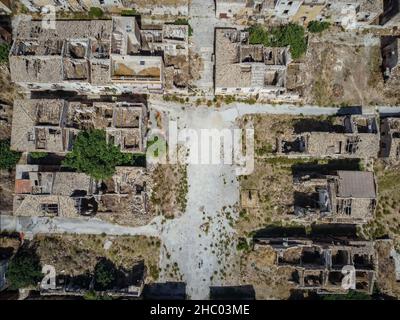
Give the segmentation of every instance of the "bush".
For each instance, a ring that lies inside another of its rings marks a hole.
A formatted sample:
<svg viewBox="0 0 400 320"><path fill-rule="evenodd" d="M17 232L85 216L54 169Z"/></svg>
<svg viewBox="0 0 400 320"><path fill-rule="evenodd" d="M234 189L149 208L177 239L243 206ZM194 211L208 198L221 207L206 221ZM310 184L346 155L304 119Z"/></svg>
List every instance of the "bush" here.
<svg viewBox="0 0 400 320"><path fill-rule="evenodd" d="M20 249L10 262L7 269L6 278L10 284L10 288L15 290L16 289L28 287L32 286L36 286L39 281L43 278L40 261L34 250L30 249Z"/></svg>
<svg viewBox="0 0 400 320"><path fill-rule="evenodd" d="M337 294L323 295L321 296L322 300L372 300L372 297L369 295L365 293L356 291L354 290L348 290L350 291L346 294Z"/></svg>
<svg viewBox="0 0 400 320"><path fill-rule="evenodd" d="M290 51L293 59L298 59L306 52L307 48L307 41L306 41L304 28L302 26L295 24L291 23L286 25L272 28L268 31L263 26L259 25L254 25L248 29L249 33L249 44L263 44L264 46L277 47L283 47L290 46Z"/></svg>
<svg viewBox="0 0 400 320"><path fill-rule="evenodd" d="M237 245L237 250L240 251L246 251L250 248L249 247L247 240L244 238L240 238Z"/></svg>
<svg viewBox="0 0 400 320"><path fill-rule="evenodd" d="M89 17L92 18L101 18L103 15L104 14L101 8L97 7L90 7L89 12Z"/></svg>
<svg viewBox="0 0 400 320"><path fill-rule="evenodd" d="M98 180L104 180L110 178L115 172L115 167L119 165L126 165L132 162L132 155L128 154L122 153L119 148L111 143L106 141L106 134L104 130L95 129L90 131L81 131L74 142L72 152L68 153L62 164L67 167L75 169L80 172L83 172Z"/></svg>
<svg viewBox="0 0 400 320"><path fill-rule="evenodd" d="M10 144L9 140L4 140L0 141L0 169L10 169L14 167L17 163L21 157L21 153L11 150L10 149Z"/></svg>
<svg viewBox="0 0 400 320"><path fill-rule="evenodd" d="M10 49L10 45L6 43L2 43L1 45L0 43L0 64L7 63L8 63L8 58Z"/></svg>
<svg viewBox="0 0 400 320"><path fill-rule="evenodd" d="M31 158L36 159L40 159L45 157L49 154L45 152L31 152L30 155Z"/></svg>
<svg viewBox="0 0 400 320"><path fill-rule="evenodd" d="M138 15L138 13L135 9L131 8L133 9L129 9L123 10L121 12L121 16L133 16Z"/></svg>
<svg viewBox="0 0 400 320"><path fill-rule="evenodd" d="M328 22L312 21L308 24L307 28L309 32L314 33L320 33L325 30L329 28L330 27L330 23Z"/></svg>

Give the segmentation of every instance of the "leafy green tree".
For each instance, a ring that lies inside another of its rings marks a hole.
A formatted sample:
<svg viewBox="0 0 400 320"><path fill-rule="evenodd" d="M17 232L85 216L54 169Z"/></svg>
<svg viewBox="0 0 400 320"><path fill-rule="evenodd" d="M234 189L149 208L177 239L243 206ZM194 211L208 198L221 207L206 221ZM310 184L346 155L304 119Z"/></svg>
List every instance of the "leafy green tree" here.
<svg viewBox="0 0 400 320"><path fill-rule="evenodd" d="M22 155L18 152L11 150L10 149L10 144L9 140L3 140L1 141L0 142L0 169L10 169L14 167L19 160L21 156Z"/></svg>
<svg viewBox="0 0 400 320"><path fill-rule="evenodd" d="M89 17L92 18L101 18L103 15L104 14L101 8L97 7L90 7L89 12Z"/></svg>
<svg viewBox="0 0 400 320"><path fill-rule="evenodd" d="M72 151L68 153L63 162L63 166L75 169L80 172L83 172L98 180L104 180L110 178L115 172L115 167L119 165L125 165L132 162L132 155L128 154L122 153L119 148L110 142L106 142L106 132L103 130L96 129L89 131L81 131L74 142Z"/></svg>
<svg viewBox="0 0 400 320"><path fill-rule="evenodd" d="M103 258L96 264L94 272L95 286L96 291L97 290L106 290L110 288L113 284L115 282L116 278L117 271L115 266L110 260Z"/></svg>
<svg viewBox="0 0 400 320"><path fill-rule="evenodd" d="M8 266L6 274L6 279L10 284L10 288L13 289L26 288L24 287L36 286L39 281L44 277L41 271L41 266L39 257L36 255L36 251L33 249L28 249L24 248L19 250L16 255L12 258Z"/></svg>
<svg viewBox="0 0 400 320"><path fill-rule="evenodd" d="M312 21L308 24L307 28L309 32L314 33L319 33L329 28L330 27L330 23L328 22Z"/></svg>

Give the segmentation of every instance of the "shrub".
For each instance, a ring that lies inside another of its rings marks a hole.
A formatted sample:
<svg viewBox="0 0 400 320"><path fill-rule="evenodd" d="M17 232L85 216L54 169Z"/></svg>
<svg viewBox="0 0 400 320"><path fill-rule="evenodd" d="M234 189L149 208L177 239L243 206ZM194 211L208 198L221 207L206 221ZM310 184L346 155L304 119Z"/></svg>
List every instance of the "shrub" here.
<svg viewBox="0 0 400 320"><path fill-rule="evenodd" d="M21 155L20 153L12 150L10 150L10 144L9 140L4 140L0 141L0 169L10 169L14 167L19 160Z"/></svg>
<svg viewBox="0 0 400 320"><path fill-rule="evenodd" d="M1 45L0 43L0 64L7 63L8 63L8 57L10 49L10 45L6 43L2 43Z"/></svg>
<svg viewBox="0 0 400 320"><path fill-rule="evenodd" d="M6 274L6 278L10 284L10 288L15 290L16 289L23 288L31 286L36 286L38 282L42 279L43 275L41 269L40 261L34 250L20 249L17 253L11 260L8 266Z"/></svg>
<svg viewBox="0 0 400 320"><path fill-rule="evenodd" d="M356 291L354 290L348 290L350 291L346 294L337 294L323 295L321 296L322 300L371 300L372 298L371 296L365 293Z"/></svg>
<svg viewBox="0 0 400 320"><path fill-rule="evenodd" d="M49 154L45 152L31 152L30 155L31 158L36 159L40 159L45 157Z"/></svg>
<svg viewBox="0 0 400 320"><path fill-rule="evenodd" d="M244 238L240 238L237 245L237 250L242 251L247 251L249 248L249 246L246 239Z"/></svg>
<svg viewBox="0 0 400 320"><path fill-rule="evenodd" d="M314 33L320 33L325 30L329 28L330 27L330 23L328 22L312 21L308 24L307 28L309 32Z"/></svg>
<svg viewBox="0 0 400 320"><path fill-rule="evenodd" d="M138 13L135 9L131 8L133 9L126 9L121 11L121 16L133 16L138 15Z"/></svg>
<svg viewBox="0 0 400 320"><path fill-rule="evenodd" d="M101 8L97 7L90 7L89 12L89 17L92 18L101 18L103 15L104 14Z"/></svg>
<svg viewBox="0 0 400 320"><path fill-rule="evenodd" d="M132 162L132 155L122 153L119 148L111 143L106 141L106 134L104 130L95 129L90 131L81 131L74 142L72 152L68 153L62 164L67 167L75 169L80 172L83 172L98 180L104 180L110 178L115 172L115 167L119 165L126 165Z"/></svg>

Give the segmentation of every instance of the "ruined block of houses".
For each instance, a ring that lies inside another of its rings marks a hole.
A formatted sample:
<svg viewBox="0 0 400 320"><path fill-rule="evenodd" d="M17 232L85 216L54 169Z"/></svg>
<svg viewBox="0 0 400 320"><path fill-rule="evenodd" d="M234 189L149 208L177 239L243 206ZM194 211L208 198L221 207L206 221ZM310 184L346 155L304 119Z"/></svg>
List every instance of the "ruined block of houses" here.
<svg viewBox="0 0 400 320"><path fill-rule="evenodd" d="M88 274L73 276L60 274L56 275L55 284L55 288L49 288L41 285L40 290L40 294L46 296L52 296L56 295L65 296L84 296L86 293L95 291L98 294L114 297L140 297L143 291L147 274L147 268L143 260L133 263L133 266L127 270L124 268L118 268L118 272L116 274L116 278L112 287L104 290L95 290L95 282L94 275Z"/></svg>
<svg viewBox="0 0 400 320"><path fill-rule="evenodd" d="M343 268L354 268L355 274L353 289L371 294L372 292L376 276L377 258L373 241L347 240L342 240L336 239L333 242L326 238L321 240L291 237L289 238L261 238L256 238L255 250L263 246L268 245L275 249L276 253L276 264L279 266L290 266L295 268L292 281L296 285L298 289L311 290L324 294L330 293L345 294L350 289L343 286L345 274Z"/></svg>
<svg viewBox="0 0 400 320"><path fill-rule="evenodd" d="M257 0L253 1L243 0L216 0L216 16L219 18L228 18L251 17L255 20L263 19L274 24L283 24L291 22L306 25L311 21L326 21L343 27L347 29L365 28L371 25L382 25L386 27L400 26L400 6L397 0L322 0Z"/></svg>
<svg viewBox="0 0 400 320"><path fill-rule="evenodd" d="M262 45L253 45L249 44L249 33L245 31L239 31L235 29L216 29L216 36L215 40L216 44L215 95L266 95L275 97L286 93L286 76L287 66L291 61L291 56L289 51L289 47L265 47Z"/></svg>
<svg viewBox="0 0 400 320"><path fill-rule="evenodd" d="M91 7L98 7L110 12L118 12L118 10L134 9L142 14L157 15L169 15L184 16L188 15L188 0L177 0L172 2L167 0L159 0L155 3L151 1L139 0L82 0L78 1L72 0L19 0L30 12L41 12L45 6L50 6L54 7L56 11L63 11L80 12L89 11Z"/></svg>
<svg viewBox="0 0 400 320"><path fill-rule="evenodd" d="M14 42L10 51L10 69L12 81L17 83L28 90L68 90L83 93L96 93L100 94L121 93L164 93L166 81L170 90L182 92L186 91L178 80L182 72L188 72L188 26L183 25L165 25L155 28L154 33L160 33L160 37L148 38L149 29L142 33L135 17L119 17L115 16L110 20L59 20L55 22L56 29L44 29L41 21L19 20L15 28ZM175 66L176 72L167 76L164 71L171 66ZM173 58L184 61L185 70L174 63ZM179 85L174 86L177 81Z"/></svg>
<svg viewBox="0 0 400 320"><path fill-rule="evenodd" d="M304 132L287 139L281 136L277 138L277 144L276 149L278 154L293 157L311 157L352 158L377 158L379 153L380 141L379 129L376 117L368 115L352 115L343 118L342 125L338 125L334 126L326 132L310 131L312 132Z"/></svg>
<svg viewBox="0 0 400 320"><path fill-rule="evenodd" d="M147 130L147 110L143 103L115 102L67 101L62 99L28 99L24 100L14 100L14 106L11 139L11 149L23 152L44 152L64 154L72 150L74 141L80 130L101 129L106 130L106 138L120 148L122 152L139 153L145 151L146 145L145 139Z"/></svg>
<svg viewBox="0 0 400 320"><path fill-rule="evenodd" d="M73 217L86 216L95 216L100 213L111 214L115 213L136 216L146 215L147 210L147 188L148 176L144 167L116 167L116 172L111 178L105 181L96 181L84 173L64 171L58 166L26 165L16 165L16 171L15 190L13 206L14 215L21 216Z"/></svg>
<svg viewBox="0 0 400 320"><path fill-rule="evenodd" d="M400 118L386 118L381 121L381 156L390 160L396 161L400 161Z"/></svg>
<svg viewBox="0 0 400 320"><path fill-rule="evenodd" d="M304 178L295 182L294 187L297 193L298 200L295 199L294 210L295 215L301 219L312 221L322 221L334 223L346 223L361 224L370 221L374 216L377 203L377 183L373 172L359 171L345 171L341 170L332 175L328 175L318 178Z"/></svg>

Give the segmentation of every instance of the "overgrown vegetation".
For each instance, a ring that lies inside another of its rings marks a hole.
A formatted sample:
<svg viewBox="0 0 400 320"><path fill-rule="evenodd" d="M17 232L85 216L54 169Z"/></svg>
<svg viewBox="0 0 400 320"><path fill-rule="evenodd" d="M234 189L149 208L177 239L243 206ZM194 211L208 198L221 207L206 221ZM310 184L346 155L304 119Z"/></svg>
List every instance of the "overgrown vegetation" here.
<svg viewBox="0 0 400 320"><path fill-rule="evenodd" d="M45 157L49 154L45 152L32 152L29 154L31 158L36 159L40 159Z"/></svg>
<svg viewBox="0 0 400 320"><path fill-rule="evenodd" d="M273 27L268 30L261 25L254 25L249 28L249 44L263 44L264 46L275 47L281 47L290 46L290 51L293 59L298 59L306 52L307 48L307 43L305 35L305 31L303 27L296 24L291 23L283 26Z"/></svg>
<svg viewBox="0 0 400 320"><path fill-rule="evenodd" d="M321 298L323 300L372 300L372 297L366 293L361 292L353 290L351 290L346 294L334 294L322 295Z"/></svg>
<svg viewBox="0 0 400 320"><path fill-rule="evenodd" d="M133 16L138 15L138 12L133 8L131 9L126 9L121 11L121 16Z"/></svg>
<svg viewBox="0 0 400 320"><path fill-rule="evenodd" d="M174 21L175 26L176 25L187 25L188 27L188 33L189 37L192 36L193 32L193 30L190 24L189 23L188 19L180 18L179 18Z"/></svg>
<svg viewBox="0 0 400 320"><path fill-rule="evenodd" d="M21 156L21 153L14 151L10 149L10 141L8 140L4 140L0 141L0 169L12 169L16 165L19 160Z"/></svg>
<svg viewBox="0 0 400 320"><path fill-rule="evenodd" d="M101 8L97 7L90 7L89 12L89 17L92 18L99 18L103 17L104 14Z"/></svg>
<svg viewBox="0 0 400 320"><path fill-rule="evenodd" d="M0 43L0 64L3 64L8 63L8 57L10 49L10 45L6 43L2 43L1 45Z"/></svg>
<svg viewBox="0 0 400 320"><path fill-rule="evenodd" d="M21 248L11 260L8 266L6 275L6 279L9 281L11 289L16 289L29 287L36 286L38 282L42 279L43 275L41 271L41 266L39 257L36 255L36 251L32 248Z"/></svg>
<svg viewBox="0 0 400 320"><path fill-rule="evenodd" d="M309 32L314 33L320 33L329 28L330 27L330 23L325 21L319 22L321 21L312 21L308 24L307 28Z"/></svg>
<svg viewBox="0 0 400 320"><path fill-rule="evenodd" d="M63 162L63 166L75 169L80 172L83 172L98 180L104 180L110 178L115 172L115 167L119 165L126 165L132 163L132 155L122 153L119 148L106 140L106 134L104 130L95 129L90 131L81 131L78 135L73 146L72 152L68 153Z"/></svg>

